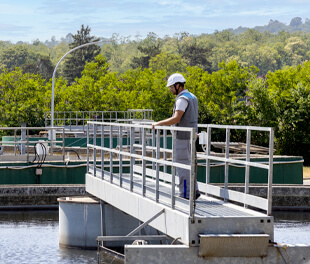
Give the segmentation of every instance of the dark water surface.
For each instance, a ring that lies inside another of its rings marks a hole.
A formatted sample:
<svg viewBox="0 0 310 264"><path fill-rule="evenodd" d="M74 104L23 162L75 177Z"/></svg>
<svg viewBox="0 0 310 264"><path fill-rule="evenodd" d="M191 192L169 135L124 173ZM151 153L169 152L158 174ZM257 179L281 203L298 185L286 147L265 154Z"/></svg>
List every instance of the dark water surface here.
<svg viewBox="0 0 310 264"><path fill-rule="evenodd" d="M58 240L59 225L58 222L58 211L12 211L4 212L0 211L0 264L9 263L30 263L34 264L39 263L60 263L62 264L97 263L97 250L88 250L68 249L59 247ZM275 241L279 243L301 244L310 244L310 212L274 212L275 222ZM102 263L116 263L113 259L107 257Z"/></svg>
<svg viewBox="0 0 310 264"><path fill-rule="evenodd" d="M58 211L20 211L16 212L0 212L0 263L52 263L74 264L81 263L97 263L97 250L84 250L68 249L59 247L58 240L59 225L58 222Z"/></svg>
<svg viewBox="0 0 310 264"><path fill-rule="evenodd" d="M287 244L310 244L310 212L293 212L291 211L287 212L283 212L279 211L273 213L274 219L274 238L275 242Z"/></svg>

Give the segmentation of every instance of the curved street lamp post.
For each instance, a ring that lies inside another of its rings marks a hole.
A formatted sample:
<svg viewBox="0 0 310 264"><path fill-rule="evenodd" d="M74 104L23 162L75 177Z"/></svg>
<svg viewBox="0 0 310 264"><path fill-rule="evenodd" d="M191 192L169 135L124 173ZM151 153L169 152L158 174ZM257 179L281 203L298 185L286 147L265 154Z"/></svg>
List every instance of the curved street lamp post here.
<svg viewBox="0 0 310 264"><path fill-rule="evenodd" d="M54 140L53 132L54 122L54 96L55 78L57 69L60 64L66 56L74 51L83 47L100 43L107 42L111 42L108 40L101 40L99 41L83 44L74 48L69 51L60 59L55 67L52 78L52 89L51 108L51 146L53 146L53 140ZM51 151L53 152L53 147Z"/></svg>

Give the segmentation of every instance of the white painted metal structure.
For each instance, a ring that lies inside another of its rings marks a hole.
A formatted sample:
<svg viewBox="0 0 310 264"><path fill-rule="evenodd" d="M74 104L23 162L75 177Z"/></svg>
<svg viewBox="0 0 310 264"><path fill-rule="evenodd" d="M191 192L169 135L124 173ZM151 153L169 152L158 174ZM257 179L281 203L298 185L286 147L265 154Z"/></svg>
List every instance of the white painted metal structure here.
<svg viewBox="0 0 310 264"><path fill-rule="evenodd" d="M250 206L261 209L266 211L268 215L271 215L272 205L272 191L273 169L273 159L274 137L274 129L272 128L261 127L241 126L205 125L199 125L200 128L207 130L206 145L206 153L202 155L198 153L198 158L205 159L206 161L206 184L199 184L199 188L206 193L237 202L242 203L246 206ZM258 162L251 162L250 157L251 135L251 131L259 131L269 133L269 160L267 164L262 164ZM251 195L249 195L249 182L250 168L255 167L265 169L268 171L268 197L266 199ZM231 158L229 149L230 145L230 130L235 130L246 131L246 159L244 160ZM244 194L234 191L228 189L228 180L229 164L245 165L245 189ZM220 130L226 130L225 153L225 157L220 157L211 155L211 137L212 133L211 130ZM225 163L225 177L224 188L214 186L210 184L210 166L211 160Z"/></svg>
<svg viewBox="0 0 310 264"><path fill-rule="evenodd" d="M112 122L125 123L131 123L136 120L143 121L152 120L152 109L129 109L126 111L57 111L53 112L54 117L52 121L52 112L45 112L45 127L51 126L53 120L54 124L54 127L64 127L68 131L82 131L82 132L86 131L86 125L88 121Z"/></svg>
<svg viewBox="0 0 310 264"><path fill-rule="evenodd" d="M0 140L0 146L2 146L4 150L6 150L0 158L0 161L28 161L33 160L35 156L35 152L34 148L40 144L44 149L44 153L46 156L47 160L65 160L65 132L63 128L58 128L58 134L60 135L57 139L54 135L54 141L50 135L53 129L55 132L55 127L48 127L50 128L42 127L0 127L0 131L5 131L9 134L11 134L12 140L8 141L4 141ZM48 139L43 139L45 140L31 138L30 134L34 132L38 132L48 130ZM56 150L60 155L54 155ZM40 149L36 148L36 152L40 151Z"/></svg>
<svg viewBox="0 0 310 264"><path fill-rule="evenodd" d="M200 238L205 234L267 234L273 241L273 218L270 214L271 210L271 197L273 156L273 129L269 128L230 126L201 125L200 127L206 130L207 136L206 152L197 154L198 158L206 161L207 183L199 183L199 188L203 194L196 202L193 198L195 193L195 185L196 155L195 148L196 134L195 129L174 127L157 127L153 131L150 125L128 124L96 122L88 122L87 139L88 157L86 179L86 191L126 213L155 228L170 237L177 239L189 246L199 246ZM211 134L213 129L225 129L227 150L229 150L229 140L230 130L234 129L247 130L246 142L247 146L246 161L229 157L229 151L227 151L224 158L211 154ZM250 139L252 130L256 130L269 133L270 139L270 150L269 161L267 165L250 161ZM249 194L249 169L253 166L269 170L268 198L264 199ZM175 131L188 131L191 136L191 165L186 165L175 162ZM234 192L228 189L228 169L231 164L241 164L246 166L245 179L245 193ZM176 167L188 169L191 175L190 190L190 199L188 200L179 197L175 187L178 182L176 175ZM212 186L209 181L210 163L213 160L225 162L225 184L224 188ZM249 209L248 206L254 207L265 210L266 214ZM104 139L107 134L109 138L109 144L105 146ZM168 137L172 137L172 148L168 146ZM101 135L100 144L96 144L98 135ZM239 206L229 201L241 203L245 206ZM113 168L113 163L118 165L117 169Z"/></svg>

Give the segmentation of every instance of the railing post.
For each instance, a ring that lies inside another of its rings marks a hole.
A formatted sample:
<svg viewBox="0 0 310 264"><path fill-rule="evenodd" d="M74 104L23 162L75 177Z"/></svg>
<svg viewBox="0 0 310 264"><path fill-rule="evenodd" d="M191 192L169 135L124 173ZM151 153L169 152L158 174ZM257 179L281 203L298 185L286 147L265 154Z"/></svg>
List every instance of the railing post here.
<svg viewBox="0 0 310 264"><path fill-rule="evenodd" d="M172 163L171 170L172 176L171 189L172 187L171 194L171 208L174 209L175 207L175 185L176 169L173 163L176 162L176 154L175 156L176 150L176 132L174 131L172 131Z"/></svg>
<svg viewBox="0 0 310 264"><path fill-rule="evenodd" d="M246 162L250 162L250 156L251 134L251 130L249 129L247 129L246 144ZM245 191L244 189L245 194L249 194L249 184L250 166L247 164L246 163L245 170ZM247 207L246 197L248 197L245 195L244 207Z"/></svg>
<svg viewBox="0 0 310 264"><path fill-rule="evenodd" d="M143 132L141 127L139 130L140 130L139 133L139 144L142 145L143 144L142 141L142 136Z"/></svg>
<svg viewBox="0 0 310 264"><path fill-rule="evenodd" d="M206 159L207 157L206 164L206 184L210 184L210 160L211 144L211 128L208 124L207 129L207 151L206 155L207 153Z"/></svg>
<svg viewBox="0 0 310 264"><path fill-rule="evenodd" d="M15 132L17 132L15 128L14 130L14 154L16 157L17 151L16 152L17 147L17 133Z"/></svg>
<svg viewBox="0 0 310 264"><path fill-rule="evenodd" d="M166 153L167 147L167 130L163 130L163 149L164 147L163 157L166 162L167 159L167 151ZM164 173L167 173L167 166L168 165L164 164Z"/></svg>
<svg viewBox="0 0 310 264"><path fill-rule="evenodd" d="M225 159L228 159L229 159L229 153L230 137L230 129L228 128L226 128L226 140L225 155ZM228 185L229 169L229 164L226 160L225 163L225 180L224 185L225 189L228 189ZM224 197L224 201L227 201L226 197L225 199Z"/></svg>
<svg viewBox="0 0 310 264"><path fill-rule="evenodd" d="M110 150L110 179L110 183L114 182L113 181L113 153ZM109 138L110 142L110 148L111 149L109 150L113 149L113 127L111 123L110 125L110 132L109 130L110 134L109 132L110 140Z"/></svg>
<svg viewBox="0 0 310 264"><path fill-rule="evenodd" d="M50 139L48 139L52 142L50 143L51 145L51 149L50 147L51 155L53 155L54 151L54 141L53 143L54 139L54 130L55 132L55 141L56 139L56 130L52 127L50 131L49 129L50 133Z"/></svg>
<svg viewBox="0 0 310 264"><path fill-rule="evenodd" d="M142 128L142 196L145 196L145 192L146 180L146 162L145 158L146 154L146 128Z"/></svg>
<svg viewBox="0 0 310 264"><path fill-rule="evenodd" d="M156 166L156 181L155 194L156 198L155 199L157 203L159 199L159 179L160 163L159 164L160 158L160 131L161 130L157 129L156 142L156 161L157 159ZM154 129L153 131L155 131Z"/></svg>
<svg viewBox="0 0 310 264"><path fill-rule="evenodd" d="M195 144L196 138L196 131L194 127L190 133L191 137L190 139L191 149L191 158L190 167L191 165L190 174L190 185L189 204L190 208L189 209L189 213L193 222L194 219L194 216L195 210L194 206L196 186L195 183L196 183L195 179L196 175L195 176L196 170L195 172L196 162L196 148Z"/></svg>
<svg viewBox="0 0 310 264"><path fill-rule="evenodd" d="M130 160L130 190L132 193L133 189L133 167L135 163L135 158L131 155L134 154L134 150L135 136L135 129L134 127L130 127L130 155L131 153Z"/></svg>
<svg viewBox="0 0 310 264"><path fill-rule="evenodd" d="M71 130L71 122L72 114L71 116L72 112L70 110L70 122L69 120L70 124L69 122L70 132Z"/></svg>
<svg viewBox="0 0 310 264"><path fill-rule="evenodd" d="M29 129L26 130L27 138L27 162L29 162L29 149L30 151L29 144Z"/></svg>
<svg viewBox="0 0 310 264"><path fill-rule="evenodd" d="M96 149L97 151L96 146L97 146L96 142L97 128L97 124L94 123L93 126L94 133L93 138L93 143L94 147L93 154L93 160L94 174L95 178L96 176L96 166L97 168L96 164L97 166L96 162L97 164L96 155L97 157Z"/></svg>
<svg viewBox="0 0 310 264"><path fill-rule="evenodd" d="M65 128L62 128L62 140L63 138L62 143L63 149L62 147L63 162L65 162Z"/></svg>
<svg viewBox="0 0 310 264"><path fill-rule="evenodd" d="M267 214L270 215L271 215L272 211L272 192L273 174L273 158L274 140L274 128L271 128L270 130L269 149L269 160L268 179L268 195L267 193L268 207Z"/></svg>
<svg viewBox="0 0 310 264"><path fill-rule="evenodd" d="M152 129L152 148L153 146L152 153L152 158L155 158L156 153L155 146L156 146L155 141L156 141L155 138L155 131L156 130ZM156 166L155 162L152 162L152 169L155 170L155 166Z"/></svg>
<svg viewBox="0 0 310 264"><path fill-rule="evenodd" d="M104 151L105 150L101 149L101 179L104 179ZM104 145L104 125L101 125L101 146L103 149Z"/></svg>
<svg viewBox="0 0 310 264"><path fill-rule="evenodd" d="M83 129L84 131L85 123L85 118L84 113L85 113L83 110L82 115L82 121Z"/></svg>
<svg viewBox="0 0 310 264"><path fill-rule="evenodd" d="M121 126L119 126L119 186L122 187L122 177L123 163L122 165L123 159L123 155L121 153L123 149L122 147L123 143L122 140L123 142L123 127Z"/></svg>
<svg viewBox="0 0 310 264"><path fill-rule="evenodd" d="M90 137L89 128L89 124L87 124L87 174L89 171L89 161L90 157L88 156L90 156L89 149L89 135Z"/></svg>
<svg viewBox="0 0 310 264"><path fill-rule="evenodd" d="M25 143L22 143L23 142L27 141L26 140L26 135L27 131L26 133L27 130L25 129L26 125L26 122L22 122L21 124L21 145L20 143L21 149L20 148L21 155L25 155ZM28 161L28 158L27 159Z"/></svg>

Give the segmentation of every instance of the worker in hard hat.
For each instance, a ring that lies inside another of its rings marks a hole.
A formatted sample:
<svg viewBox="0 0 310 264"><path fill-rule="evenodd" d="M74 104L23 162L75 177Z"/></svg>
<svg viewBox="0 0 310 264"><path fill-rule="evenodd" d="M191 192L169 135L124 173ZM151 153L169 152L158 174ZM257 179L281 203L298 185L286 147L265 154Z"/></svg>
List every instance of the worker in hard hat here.
<svg viewBox="0 0 310 264"><path fill-rule="evenodd" d="M169 118L152 124L153 129L157 126L166 126L173 125L183 127L194 127L198 132L198 101L195 95L191 93L185 88L185 83L186 81L182 74L174 73L168 78L167 85L172 93L176 96L173 112L173 116ZM177 131L176 136L176 162L189 165L191 157L190 134L189 132ZM179 196L188 199L190 191L190 171L182 168L176 168L179 179ZM198 185L196 183L196 200L201 195L198 189Z"/></svg>

